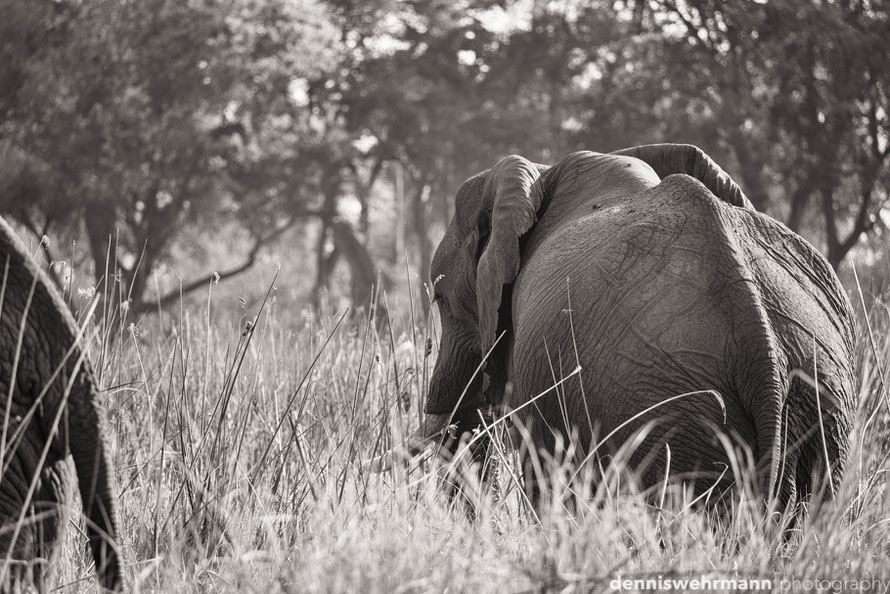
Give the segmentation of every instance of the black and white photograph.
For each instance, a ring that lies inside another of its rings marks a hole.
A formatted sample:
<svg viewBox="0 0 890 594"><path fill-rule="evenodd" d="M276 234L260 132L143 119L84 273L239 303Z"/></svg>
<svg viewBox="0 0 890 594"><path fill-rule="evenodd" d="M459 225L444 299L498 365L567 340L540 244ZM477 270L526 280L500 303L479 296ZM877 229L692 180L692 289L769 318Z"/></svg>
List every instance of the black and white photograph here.
<svg viewBox="0 0 890 594"><path fill-rule="evenodd" d="M871 0L0 0L0 593L499 594L683 592L890 593L890 1Z"/></svg>

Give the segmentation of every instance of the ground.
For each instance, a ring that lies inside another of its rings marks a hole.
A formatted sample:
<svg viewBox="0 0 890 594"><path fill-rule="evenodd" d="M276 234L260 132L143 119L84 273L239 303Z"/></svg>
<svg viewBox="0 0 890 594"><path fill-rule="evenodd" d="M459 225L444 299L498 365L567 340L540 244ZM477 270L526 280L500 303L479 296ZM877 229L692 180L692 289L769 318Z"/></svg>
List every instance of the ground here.
<svg viewBox="0 0 890 594"><path fill-rule="evenodd" d="M572 512L558 499L533 516L517 486L510 453L498 471L497 490L482 489L474 521L437 486L437 464L419 463L369 475L360 465L416 426L421 396L437 353L426 354L427 330L408 304L375 332L362 313L324 310L312 315L279 309L273 294L252 325L257 311L218 308L210 295L203 306L159 317L154 314L116 329L114 338L95 336L90 353L103 387L120 507L123 556L128 580L138 592L577 592L646 589L655 585L623 580L702 579L707 590L726 591L741 583L713 581L768 579L776 591L879 589L869 580L887 578L886 560L890 552L890 498L885 477L890 465L890 409L881 379L890 343L886 310L874 306L867 326L858 302L861 406L852 451L838 499L813 510L788 531L740 487L733 514L721 517L696 510L682 493L669 489L653 498L634 494L627 477L619 474L592 493L580 493ZM69 529L50 582L68 593L97 590L82 529Z"/></svg>

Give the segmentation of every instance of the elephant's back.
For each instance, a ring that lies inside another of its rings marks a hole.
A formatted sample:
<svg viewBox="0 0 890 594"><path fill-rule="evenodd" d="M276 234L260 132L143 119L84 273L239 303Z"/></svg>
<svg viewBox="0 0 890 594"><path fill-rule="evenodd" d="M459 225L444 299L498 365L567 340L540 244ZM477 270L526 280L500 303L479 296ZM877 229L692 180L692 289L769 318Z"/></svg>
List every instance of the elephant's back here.
<svg viewBox="0 0 890 594"><path fill-rule="evenodd" d="M89 362L80 358L80 349L73 345L78 335L76 324L67 306L46 273L38 267L11 226L0 216L0 285L2 289L2 308L0 312L0 337L4 353L0 359L0 383L7 394L11 380L15 376L16 390L12 408L28 407L31 399L44 390L48 378L55 377L53 390L61 392L75 367L80 367L77 383L93 383ZM65 366L69 373L56 373L61 364ZM47 395L48 402L55 400Z"/></svg>
<svg viewBox="0 0 890 594"><path fill-rule="evenodd" d="M515 398L541 393L574 366L581 364L583 385L567 382L563 394L571 418L584 419L586 402L601 437L635 415L675 395L690 394L618 431L619 442L647 421L659 420L648 441L656 469L664 456L663 441L686 447L672 447L672 468L682 471L712 470L714 461L727 462L723 446L715 441L715 428L731 431L755 452L775 436L758 436L758 412L740 396L740 377L753 377L763 395L777 410L780 386L774 340L759 304L756 284L744 265L744 257L730 229L735 208L718 200L698 182L687 176L670 176L655 187L567 224L541 242L533 257L524 263L513 293Z"/></svg>
<svg viewBox="0 0 890 594"><path fill-rule="evenodd" d="M657 335L666 340L676 333L706 342L714 334L705 326L706 316L699 323L683 325L682 330L674 328L678 321L705 314L704 310L717 309L724 318L737 313L725 301L728 281L738 279L742 256L733 238L731 214L723 209L742 210L721 203L697 181L684 175L667 177L661 184L564 223L536 242L536 250L523 263L513 291L514 321L518 327L535 326L543 312L569 313L570 303L575 325L595 336L620 328L624 338L631 329Z"/></svg>

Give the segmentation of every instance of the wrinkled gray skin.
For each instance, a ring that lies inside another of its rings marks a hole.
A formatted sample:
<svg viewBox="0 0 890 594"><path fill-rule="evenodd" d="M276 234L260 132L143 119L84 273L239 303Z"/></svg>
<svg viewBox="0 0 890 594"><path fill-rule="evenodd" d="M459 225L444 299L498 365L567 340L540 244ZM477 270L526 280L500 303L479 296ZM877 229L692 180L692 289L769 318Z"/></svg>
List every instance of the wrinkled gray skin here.
<svg viewBox="0 0 890 594"><path fill-rule="evenodd" d="M581 365L581 373L517 413L538 447L549 452L576 432L579 459L590 450L593 435L600 440L633 416L672 396L702 390L719 392L727 413L712 394L699 394L672 401L618 431L597 453L611 454L645 423L656 422L631 459L645 487L664 480L667 442L670 447L670 474L689 479L698 491L732 484L730 460L719 434L750 450L758 468L758 488L765 499L775 494L785 504L811 494L826 475L816 390L793 371L819 377L819 396L831 478L825 492L830 497L844 467L855 400L853 370L853 325L849 303L832 269L814 248L774 219L755 211L737 185L699 149L688 145L650 145L609 154L575 152L550 169L513 156L465 182L457 194L455 215L435 255L431 269L442 322L440 351L426 404L426 422L409 444L417 448L455 417L465 419L487 403L516 409ZM500 333L506 332L461 403L457 399Z"/></svg>
<svg viewBox="0 0 890 594"><path fill-rule="evenodd" d="M101 586L112 591L122 588L121 568L116 547L117 527L110 465L97 403L98 389L90 367L80 348L74 345L77 334L75 322L45 273L37 268L10 226L0 218L0 283L6 274L0 307L0 343L4 352L0 358L0 431L7 417L0 484L0 563L4 582L14 589L33 579L42 590L46 563L33 563L33 572L28 576L27 563L37 558L50 559L67 521L66 501L76 475L87 521L87 530ZM28 505L28 492L37 476L36 488ZM22 343L16 369L15 358L20 334ZM24 521L16 531L16 525L26 504ZM62 406L67 387L71 386L66 405ZM44 464L39 463L49 443ZM33 406L45 389L40 405ZM58 430L52 430L58 416ZM24 329L22 322L27 307ZM11 400L10 385L14 381Z"/></svg>

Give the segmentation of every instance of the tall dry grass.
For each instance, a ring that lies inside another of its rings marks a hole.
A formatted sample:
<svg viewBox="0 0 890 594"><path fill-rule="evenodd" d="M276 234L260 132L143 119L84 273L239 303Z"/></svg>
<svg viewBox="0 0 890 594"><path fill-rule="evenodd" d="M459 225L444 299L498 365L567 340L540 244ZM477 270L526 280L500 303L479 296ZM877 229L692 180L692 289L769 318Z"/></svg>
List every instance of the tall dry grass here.
<svg viewBox="0 0 890 594"><path fill-rule="evenodd" d="M870 302L869 325L863 319L859 334L860 409L847 470L835 501L816 506L787 532L740 488L732 515L701 512L681 489L668 488L654 498L635 494L625 474L614 473L594 490L574 483L574 498L563 497L570 468L548 467L558 493L534 515L518 487L516 458L499 438L497 449L503 455L494 483L473 491L476 519L439 487L442 464L418 462L369 475L360 463L394 444L416 426L436 350L426 348L429 332L415 303L391 313L391 324L373 325L365 315L326 310L310 315L279 309L273 290L257 312L214 302L211 289L203 307L170 311L121 325L109 314L88 348L102 385L117 479L124 563L134 592L607 592L616 577L762 577L777 580L890 578L890 496L887 485L890 409L881 376L890 351L890 312L882 301ZM74 521L50 580L65 592L96 591L83 529Z"/></svg>

